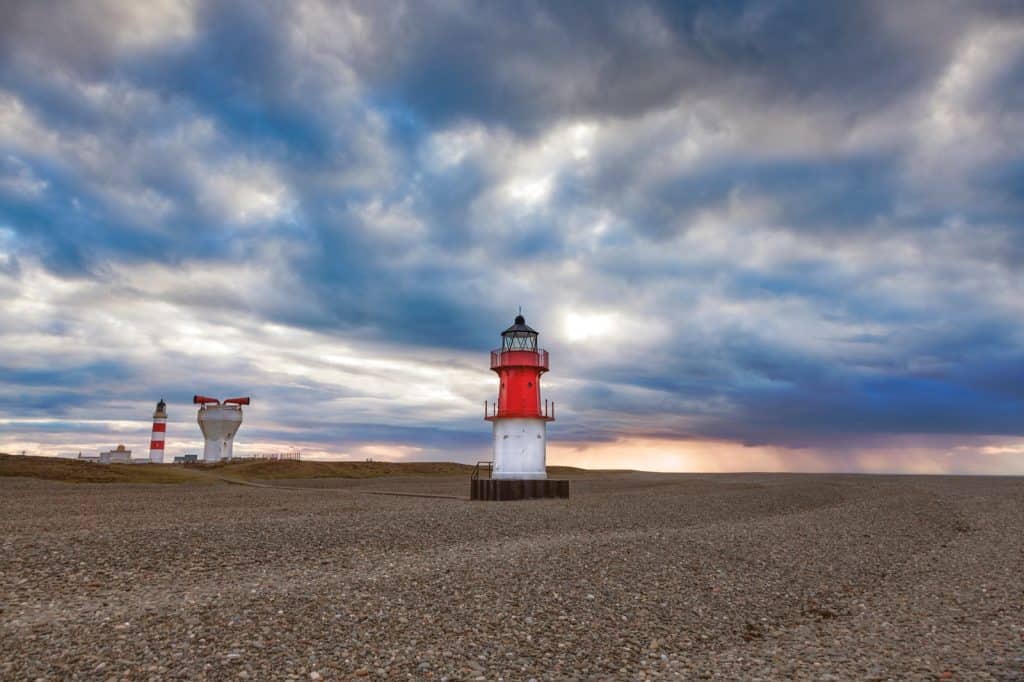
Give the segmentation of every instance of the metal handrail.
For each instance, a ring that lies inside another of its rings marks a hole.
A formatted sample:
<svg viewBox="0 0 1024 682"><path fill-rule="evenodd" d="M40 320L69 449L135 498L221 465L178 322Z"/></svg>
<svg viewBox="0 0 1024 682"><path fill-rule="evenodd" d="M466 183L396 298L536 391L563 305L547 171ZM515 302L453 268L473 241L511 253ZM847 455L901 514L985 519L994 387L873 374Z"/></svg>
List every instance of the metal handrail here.
<svg viewBox="0 0 1024 682"><path fill-rule="evenodd" d="M481 465L486 465L487 473L487 479L491 478L493 467L493 461L477 461L477 462L471 475L471 480L479 480L481 471Z"/></svg>
<svg viewBox="0 0 1024 682"><path fill-rule="evenodd" d="M543 409L538 409L535 413L531 411L521 413L516 411L509 411L501 416L528 418L542 418L548 421L555 421L555 402L552 400L544 399ZM498 411L498 401L493 402L485 400L483 404L484 408L484 419L489 420L499 416Z"/></svg>
<svg viewBox="0 0 1024 682"><path fill-rule="evenodd" d="M548 351L544 349L530 350L504 350L500 348L491 351L490 356L490 361L491 369L495 369L501 367L522 366L539 367L546 371L549 369L549 356Z"/></svg>

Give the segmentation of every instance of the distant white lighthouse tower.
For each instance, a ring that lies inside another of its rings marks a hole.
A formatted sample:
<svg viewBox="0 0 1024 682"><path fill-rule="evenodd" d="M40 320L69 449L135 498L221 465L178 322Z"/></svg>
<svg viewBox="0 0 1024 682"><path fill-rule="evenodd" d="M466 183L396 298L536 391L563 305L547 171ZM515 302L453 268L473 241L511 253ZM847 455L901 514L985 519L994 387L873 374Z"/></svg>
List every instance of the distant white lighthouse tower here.
<svg viewBox="0 0 1024 682"><path fill-rule="evenodd" d="M153 417L153 423L150 448L150 462L160 464L164 461L166 424L167 419L166 406L165 401L161 398L157 404Z"/></svg>
<svg viewBox="0 0 1024 682"><path fill-rule="evenodd" d="M250 405L249 397L227 399L222 402L216 399L195 394L193 404L200 404L197 419L205 440L203 460L208 463L231 459L232 455L234 438L243 420L241 405Z"/></svg>

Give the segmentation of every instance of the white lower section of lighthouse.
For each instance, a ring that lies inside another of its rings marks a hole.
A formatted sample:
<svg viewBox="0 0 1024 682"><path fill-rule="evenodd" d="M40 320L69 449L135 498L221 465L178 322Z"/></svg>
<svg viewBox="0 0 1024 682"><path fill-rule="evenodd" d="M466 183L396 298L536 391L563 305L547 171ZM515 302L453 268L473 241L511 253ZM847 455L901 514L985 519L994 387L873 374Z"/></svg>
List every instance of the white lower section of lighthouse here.
<svg viewBox="0 0 1024 682"><path fill-rule="evenodd" d="M541 418L499 418L492 418L494 443L493 450L493 470L491 476L495 479L546 479L546 420Z"/></svg>

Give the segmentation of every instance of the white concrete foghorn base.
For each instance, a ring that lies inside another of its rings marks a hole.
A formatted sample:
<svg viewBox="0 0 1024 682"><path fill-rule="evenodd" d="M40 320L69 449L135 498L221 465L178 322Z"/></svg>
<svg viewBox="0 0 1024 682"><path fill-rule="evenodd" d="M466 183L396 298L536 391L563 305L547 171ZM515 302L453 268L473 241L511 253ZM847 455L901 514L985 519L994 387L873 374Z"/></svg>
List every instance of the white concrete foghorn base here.
<svg viewBox="0 0 1024 682"><path fill-rule="evenodd" d="M546 479L546 420L531 418L493 418L493 434L494 442L492 479Z"/></svg>
<svg viewBox="0 0 1024 682"><path fill-rule="evenodd" d="M214 406L199 410L198 421L205 439L203 459L206 463L232 459L233 440L242 422L242 412L239 408L224 406Z"/></svg>

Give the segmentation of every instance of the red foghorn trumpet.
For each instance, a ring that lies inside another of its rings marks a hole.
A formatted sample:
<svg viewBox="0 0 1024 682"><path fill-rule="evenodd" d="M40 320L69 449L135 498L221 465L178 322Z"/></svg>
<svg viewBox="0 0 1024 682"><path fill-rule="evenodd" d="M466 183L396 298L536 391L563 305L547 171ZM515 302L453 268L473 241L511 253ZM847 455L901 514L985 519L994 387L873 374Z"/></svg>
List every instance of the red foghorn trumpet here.
<svg viewBox="0 0 1024 682"><path fill-rule="evenodd" d="M232 398L226 399L222 402L225 404L250 405L250 397L239 397L237 398Z"/></svg>
<svg viewBox="0 0 1024 682"><path fill-rule="evenodd" d="M218 404L221 402L217 399L200 395L194 395L193 400L194 404L204 404L214 403Z"/></svg>

